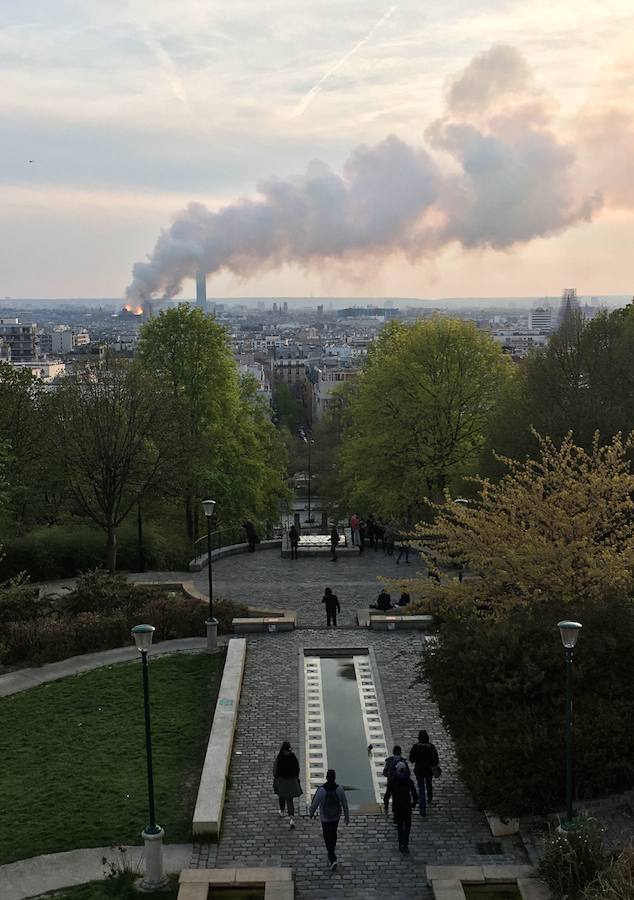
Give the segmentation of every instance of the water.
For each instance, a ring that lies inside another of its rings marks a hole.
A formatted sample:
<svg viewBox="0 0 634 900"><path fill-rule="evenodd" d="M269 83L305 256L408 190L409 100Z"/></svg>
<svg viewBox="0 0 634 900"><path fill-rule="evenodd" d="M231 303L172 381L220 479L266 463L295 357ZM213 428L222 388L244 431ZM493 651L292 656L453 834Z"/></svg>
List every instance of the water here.
<svg viewBox="0 0 634 900"><path fill-rule="evenodd" d="M336 770L338 784L344 787L351 812L376 811L377 804L367 748L367 742L354 664L351 657L321 657L321 663L323 704L328 766Z"/></svg>

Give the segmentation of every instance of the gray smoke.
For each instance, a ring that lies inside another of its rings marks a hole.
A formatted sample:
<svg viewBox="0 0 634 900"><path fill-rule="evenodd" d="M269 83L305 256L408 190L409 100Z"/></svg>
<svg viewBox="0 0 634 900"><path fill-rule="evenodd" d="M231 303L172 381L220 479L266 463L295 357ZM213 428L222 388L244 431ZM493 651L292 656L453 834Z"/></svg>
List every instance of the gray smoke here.
<svg viewBox="0 0 634 900"><path fill-rule="evenodd" d="M147 262L136 262L127 295L130 302L177 295L185 278L193 278L198 270L211 274L224 270L242 277L291 263L307 266L401 253L411 260L438 252L455 241L467 249L491 247L501 249L551 234L590 217L599 202L594 196L577 194L573 172L575 157L571 147L559 141L551 126L549 102L534 89L526 62L513 47L498 45L477 57L446 87L446 114L426 131L428 147L412 147L393 135L373 147L362 146L353 151L340 175L319 161L310 162L304 175L282 179L272 178L257 184L257 199L241 199L216 211L194 202L176 215L170 227L161 233Z"/></svg>

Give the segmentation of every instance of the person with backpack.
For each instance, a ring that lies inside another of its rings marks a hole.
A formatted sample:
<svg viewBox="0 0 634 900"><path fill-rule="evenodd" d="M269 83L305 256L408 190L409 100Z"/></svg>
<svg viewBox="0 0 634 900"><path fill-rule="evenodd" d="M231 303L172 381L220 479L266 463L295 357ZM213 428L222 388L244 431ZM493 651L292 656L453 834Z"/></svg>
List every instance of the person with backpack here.
<svg viewBox="0 0 634 900"><path fill-rule="evenodd" d="M298 546L300 539L299 531L293 523L289 530L289 540L291 551L291 559L298 559Z"/></svg>
<svg viewBox="0 0 634 900"><path fill-rule="evenodd" d="M274 793L278 796L279 804L279 814L282 819L288 809L289 821L289 826L291 830L295 828L294 817L294 798L301 796L303 792L301 786L299 778L300 770L299 762L292 750L290 742L284 741L275 759L273 767L273 783Z"/></svg>
<svg viewBox="0 0 634 900"><path fill-rule="evenodd" d="M409 838L411 827L411 821L412 809L416 807L418 796L405 761L401 759L395 766L395 775L388 784L384 799L385 814L387 817L389 799L392 798L392 805L394 818L398 831L399 851L405 854L409 853Z"/></svg>
<svg viewBox="0 0 634 900"><path fill-rule="evenodd" d="M396 767L401 761L405 766L409 777L410 772L408 764L402 755L402 749L400 745L394 745L392 755L387 758L385 762L382 775L387 779L387 785L388 787L396 775ZM396 825L396 817L394 814L394 821ZM384 803L385 801L385 794L384 796Z"/></svg>
<svg viewBox="0 0 634 900"><path fill-rule="evenodd" d="M420 730L418 734L418 741L412 746L408 760L414 764L414 772L418 785L420 816L426 816L426 804L431 804L433 796L433 769L439 765L439 758L436 748L430 741L427 730Z"/></svg>
<svg viewBox="0 0 634 900"><path fill-rule="evenodd" d="M340 541L340 537L336 526L334 524L331 531L330 539L331 549L331 561L335 562L337 561L336 554L336 548Z"/></svg>
<svg viewBox="0 0 634 900"><path fill-rule="evenodd" d="M321 602L325 604L327 619L327 627L331 627L331 623L335 628L337 625L337 613L341 611L341 609L337 595L333 594L331 588L327 587Z"/></svg>
<svg viewBox="0 0 634 900"><path fill-rule="evenodd" d="M309 816L312 820L318 808L320 814L323 836L328 856L330 871L336 869L338 861L335 851L339 821L343 812L345 823L349 825L349 811L348 804L344 789L336 783L336 774L334 769L328 769L326 776L326 782L317 789L309 810Z"/></svg>

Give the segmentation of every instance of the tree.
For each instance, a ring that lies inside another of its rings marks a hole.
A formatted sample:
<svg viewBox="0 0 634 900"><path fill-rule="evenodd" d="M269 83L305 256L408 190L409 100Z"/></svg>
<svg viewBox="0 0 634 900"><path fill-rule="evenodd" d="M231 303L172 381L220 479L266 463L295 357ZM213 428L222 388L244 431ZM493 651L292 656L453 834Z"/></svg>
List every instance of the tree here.
<svg viewBox="0 0 634 900"><path fill-rule="evenodd" d="M468 472L478 458L497 395L508 376L511 364L491 338L468 323L438 317L410 325L393 322L386 326L369 352L350 403L350 422L343 439L341 461L348 488L349 504L387 516L404 517L409 523L421 513L423 497L441 498L448 485Z"/></svg>
<svg viewBox="0 0 634 900"><path fill-rule="evenodd" d="M502 459L508 471L497 484L481 479L478 501L468 506L451 504L439 511L434 527L418 529L423 544L433 541L435 555L447 561L459 559L465 563L471 576L460 583L455 579L433 589L432 595L443 610L462 607L485 616L506 617L511 611L530 605L557 608L561 613L581 602L600 601L605 594L623 595L631 590L634 557L634 480L627 457L634 435L624 440L617 434L608 445L601 446L597 435L590 451L575 445L569 433L559 446L548 438L534 434L539 450L538 458L521 461ZM429 595L429 588L416 581L417 592Z"/></svg>
<svg viewBox="0 0 634 900"><path fill-rule="evenodd" d="M631 401L634 391L634 303L626 308L610 312L602 311L590 321L585 320L580 312L574 310L553 335L545 348L533 351L518 365L515 376L506 386L492 420L482 461L482 471L488 475L499 475L502 470L493 453L519 458L537 453L538 446L531 428L560 442L570 430L577 444L590 450L597 430L607 441L618 432L629 433L634 427L634 408Z"/></svg>
<svg viewBox="0 0 634 900"><path fill-rule="evenodd" d="M111 571L116 571L117 529L140 498L158 483L168 463L167 444L160 439L164 422L169 415L157 384L136 366L107 357L103 366L95 371L87 369L74 380L66 379L60 387L55 398L56 420L59 438L60 462L64 465L71 491L82 512L106 532L106 566Z"/></svg>
<svg viewBox="0 0 634 900"><path fill-rule="evenodd" d="M188 538L196 539L199 500L204 494L217 500L217 523L234 525L246 518L264 523L271 520L277 510L277 501L284 493L283 476L285 453L262 402L257 396L255 383L250 378L240 381L224 329L198 309L181 306L164 312L144 326L141 337L140 362L145 372L156 376L172 399L173 411L166 428L166 436L181 446L185 462L173 479L173 490L183 498Z"/></svg>

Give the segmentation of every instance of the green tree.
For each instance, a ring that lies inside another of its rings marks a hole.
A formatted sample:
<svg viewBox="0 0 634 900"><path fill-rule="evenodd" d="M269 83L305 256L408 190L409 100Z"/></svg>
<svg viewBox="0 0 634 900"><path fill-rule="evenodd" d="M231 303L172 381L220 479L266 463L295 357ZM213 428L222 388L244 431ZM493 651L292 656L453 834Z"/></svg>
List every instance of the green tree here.
<svg viewBox="0 0 634 900"><path fill-rule="evenodd" d="M472 469L479 455L497 395L508 376L511 364L491 338L468 323L438 317L410 325L393 322L386 326L368 354L350 403L350 422L343 439L341 458L349 505L412 521L421 514L423 497L441 498L447 487Z"/></svg>
<svg viewBox="0 0 634 900"><path fill-rule="evenodd" d="M579 311L572 313L550 340L547 347L532 352L518 364L514 379L507 383L490 426L482 462L482 471L488 475L500 475L502 468L492 453L518 458L538 453L538 445L532 429L559 442L570 430L577 444L590 450L597 430L607 441L618 432L629 433L634 427L634 304L612 312L603 311L587 322Z"/></svg>
<svg viewBox="0 0 634 900"><path fill-rule="evenodd" d="M196 539L200 500L204 493L217 501L217 520L219 525L236 525L246 517L263 523L272 519L277 508L277 499L284 493L283 476L285 453L251 379L240 381L224 329L199 309L180 306L162 313L143 327L140 348L140 364L150 374L156 375L173 402L173 412L165 429L172 442L180 444L185 462L173 478L173 490L183 498L187 533L190 539Z"/></svg>

